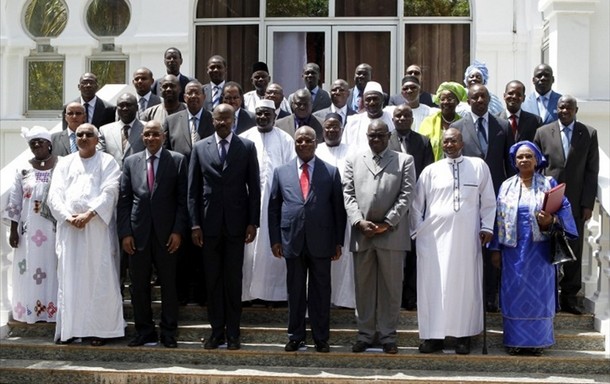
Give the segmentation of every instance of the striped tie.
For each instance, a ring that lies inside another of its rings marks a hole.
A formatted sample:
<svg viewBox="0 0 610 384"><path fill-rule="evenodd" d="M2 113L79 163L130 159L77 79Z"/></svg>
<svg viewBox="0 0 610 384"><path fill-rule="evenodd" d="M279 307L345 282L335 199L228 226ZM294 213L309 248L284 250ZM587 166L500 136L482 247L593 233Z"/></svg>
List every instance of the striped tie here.
<svg viewBox="0 0 610 384"><path fill-rule="evenodd" d="M73 131L70 135L70 152L73 153L78 151L77 145L76 142L76 136L74 132Z"/></svg>
<svg viewBox="0 0 610 384"><path fill-rule="evenodd" d="M220 86L214 86L213 91L213 98L212 96L213 107L217 107L220 102Z"/></svg>

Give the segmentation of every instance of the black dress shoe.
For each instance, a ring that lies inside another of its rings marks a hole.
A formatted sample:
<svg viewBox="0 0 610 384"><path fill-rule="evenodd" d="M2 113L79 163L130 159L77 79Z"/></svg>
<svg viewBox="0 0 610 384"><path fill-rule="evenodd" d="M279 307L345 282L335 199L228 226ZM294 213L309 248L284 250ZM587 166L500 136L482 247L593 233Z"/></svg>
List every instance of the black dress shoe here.
<svg viewBox="0 0 610 384"><path fill-rule="evenodd" d="M326 353L330 352L330 347L327 341L316 341L315 344L315 349L317 352Z"/></svg>
<svg viewBox="0 0 610 384"><path fill-rule="evenodd" d="M388 354L396 354L398 353L398 349L396 343L391 342L383 344L383 351Z"/></svg>
<svg viewBox="0 0 610 384"><path fill-rule="evenodd" d="M239 350L241 347L240 338L238 337L234 338L230 337L227 340L227 349L230 350Z"/></svg>
<svg viewBox="0 0 610 384"><path fill-rule="evenodd" d="M224 344L224 337L217 337L213 336L206 340L205 339L204 348L205 349L216 349L220 346L218 345Z"/></svg>
<svg viewBox="0 0 610 384"><path fill-rule="evenodd" d="M167 348L177 348L177 343L174 337L172 336L162 336L161 339L161 343Z"/></svg>
<svg viewBox="0 0 610 384"><path fill-rule="evenodd" d="M419 349L420 353L432 353L437 351L441 351L444 347L444 340L440 339L426 339L420 344Z"/></svg>
<svg viewBox="0 0 610 384"><path fill-rule="evenodd" d="M577 305L562 305L561 307L561 311L564 312L570 313L576 315L582 315L584 312L583 308Z"/></svg>
<svg viewBox="0 0 610 384"><path fill-rule="evenodd" d="M302 341L296 340L290 340L285 346L285 351L288 352L292 352L296 351L305 346L305 342L301 340Z"/></svg>
<svg viewBox="0 0 610 384"><path fill-rule="evenodd" d="M128 343L128 347L133 347L145 345L156 345L158 341L157 336L154 332L150 334L146 335L138 335Z"/></svg>
<svg viewBox="0 0 610 384"><path fill-rule="evenodd" d="M462 337L456 339L456 343L455 350L456 354L469 354L470 352L470 337Z"/></svg>
<svg viewBox="0 0 610 384"><path fill-rule="evenodd" d="M368 343L364 341L357 341L352 347L352 352L356 353L360 353L365 351L372 346Z"/></svg>
<svg viewBox="0 0 610 384"><path fill-rule="evenodd" d="M60 339L56 340L55 343L55 344L62 345L67 345L71 344L77 340L77 338L73 337L63 341Z"/></svg>

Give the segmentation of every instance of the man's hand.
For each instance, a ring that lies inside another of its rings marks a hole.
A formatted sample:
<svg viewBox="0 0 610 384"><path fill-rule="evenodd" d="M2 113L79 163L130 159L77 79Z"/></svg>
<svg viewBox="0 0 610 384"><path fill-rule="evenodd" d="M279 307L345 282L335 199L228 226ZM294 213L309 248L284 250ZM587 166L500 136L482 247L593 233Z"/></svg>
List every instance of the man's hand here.
<svg viewBox="0 0 610 384"><path fill-rule="evenodd" d="M342 246L340 245L336 245L335 253L332 257L331 255L331 260L333 261L337 260L341 257L342 253Z"/></svg>
<svg viewBox="0 0 610 384"><path fill-rule="evenodd" d="M168 241L166 245L169 253L172 254L178 250L181 244L181 235L177 233L171 233Z"/></svg>
<svg viewBox="0 0 610 384"><path fill-rule="evenodd" d="M83 229L86 225L95 215L92 211L86 211L86 212L78 214L74 214L69 218L67 220L71 225L77 228Z"/></svg>
<svg viewBox="0 0 610 384"><path fill-rule="evenodd" d="M124 252L125 252L129 255L133 255L135 253L136 249L135 244L135 240L133 236L125 236L121 241L122 248Z"/></svg>
<svg viewBox="0 0 610 384"><path fill-rule="evenodd" d="M375 229L375 234L381 234L389 230L391 230L391 226L387 223L384 222L380 223L375 223L375 224L377 227L376 231Z"/></svg>
<svg viewBox="0 0 610 384"><path fill-rule="evenodd" d="M592 209L584 207L582 209L582 217L585 222L592 218Z"/></svg>
<svg viewBox="0 0 610 384"><path fill-rule="evenodd" d="M281 243L276 243L272 245L272 250L273 256L275 256L277 258L282 258L283 256L283 252Z"/></svg>
<svg viewBox="0 0 610 384"><path fill-rule="evenodd" d="M481 241L481 245L484 246L489 243L492 239L492 233L485 231L481 231L479 235L480 241Z"/></svg>
<svg viewBox="0 0 610 384"><path fill-rule="evenodd" d="M246 229L246 232L245 243L251 243L255 239L257 232L256 226L252 225L248 225Z"/></svg>
<svg viewBox="0 0 610 384"><path fill-rule="evenodd" d="M360 220L357 224L358 229L362 232L363 235L368 238L372 238L377 232L379 228L376 224L370 221L366 220Z"/></svg>
<svg viewBox="0 0 610 384"><path fill-rule="evenodd" d="M199 247L202 247L203 245L203 236L201 228L196 228L192 230L191 236L193 244Z"/></svg>

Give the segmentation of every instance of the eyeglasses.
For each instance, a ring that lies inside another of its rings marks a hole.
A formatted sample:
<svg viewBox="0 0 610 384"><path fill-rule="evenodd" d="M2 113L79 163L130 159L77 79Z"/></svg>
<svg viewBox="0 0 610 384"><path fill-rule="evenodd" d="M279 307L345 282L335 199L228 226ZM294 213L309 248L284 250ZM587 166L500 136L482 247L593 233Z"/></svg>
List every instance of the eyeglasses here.
<svg viewBox="0 0 610 384"><path fill-rule="evenodd" d="M370 133L372 134L367 134L367 137L370 139L381 139L385 138L390 134L388 133Z"/></svg>
<svg viewBox="0 0 610 384"><path fill-rule="evenodd" d="M85 114L82 112L67 112L66 115L69 116L79 116Z"/></svg>
<svg viewBox="0 0 610 384"><path fill-rule="evenodd" d="M85 137L90 138L95 136L95 133L93 132L80 132L76 133L76 136L80 138L83 137Z"/></svg>

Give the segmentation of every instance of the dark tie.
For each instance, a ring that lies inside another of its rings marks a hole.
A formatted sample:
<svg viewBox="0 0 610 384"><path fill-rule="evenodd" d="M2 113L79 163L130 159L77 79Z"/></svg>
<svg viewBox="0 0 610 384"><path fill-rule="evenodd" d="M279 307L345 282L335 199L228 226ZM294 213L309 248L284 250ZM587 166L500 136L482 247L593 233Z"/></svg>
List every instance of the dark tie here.
<svg viewBox="0 0 610 384"><path fill-rule="evenodd" d="M487 136L483 123L484 119L481 117L479 117L477 123L479 142L484 154L488 153L487 152L488 145Z"/></svg>
<svg viewBox="0 0 610 384"><path fill-rule="evenodd" d="M122 146L123 150L126 148L128 141L130 125L124 125L122 129Z"/></svg>
<svg viewBox="0 0 610 384"><path fill-rule="evenodd" d="M143 97L141 97L139 101L139 111L142 112L146 109L146 99Z"/></svg>
<svg viewBox="0 0 610 384"><path fill-rule="evenodd" d="M212 96L213 107L219 106L218 105L220 101L220 86L217 85L213 87L213 98Z"/></svg>
<svg viewBox="0 0 610 384"><path fill-rule="evenodd" d="M83 104L83 106L85 110L86 122L89 123L90 123L89 114L89 105L87 102Z"/></svg>
<svg viewBox="0 0 610 384"><path fill-rule="evenodd" d="M302 171L300 178L300 185L304 201L305 199L306 201L309 191L309 176L308 165L307 163L303 163L301 167Z"/></svg>
<svg viewBox="0 0 610 384"><path fill-rule="evenodd" d="M153 155L149 157L149 160L147 166L147 178L149 190L151 192L153 191L155 174L154 173L154 161L156 157L156 156Z"/></svg>
<svg viewBox="0 0 610 384"><path fill-rule="evenodd" d="M191 140L193 146L198 140L199 142L200 137L198 133L197 126L198 126L197 122L198 118L194 116L192 117L191 118L191 126L190 128Z"/></svg>
<svg viewBox="0 0 610 384"><path fill-rule="evenodd" d="M224 164L226 159L226 156L227 154L225 145L228 143L227 140L223 139L219 141L220 145L220 149L219 154L221 163Z"/></svg>
<svg viewBox="0 0 610 384"><path fill-rule="evenodd" d="M517 119L516 115L512 114L509 118L513 135L513 136L516 140L518 128L517 123Z"/></svg>

